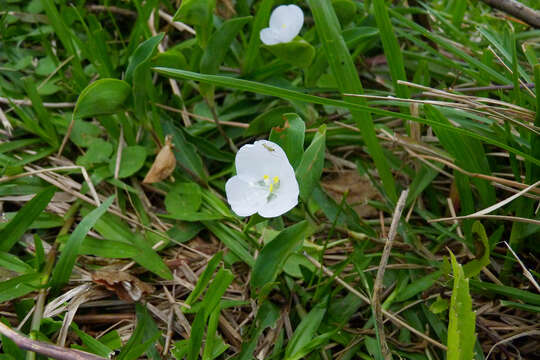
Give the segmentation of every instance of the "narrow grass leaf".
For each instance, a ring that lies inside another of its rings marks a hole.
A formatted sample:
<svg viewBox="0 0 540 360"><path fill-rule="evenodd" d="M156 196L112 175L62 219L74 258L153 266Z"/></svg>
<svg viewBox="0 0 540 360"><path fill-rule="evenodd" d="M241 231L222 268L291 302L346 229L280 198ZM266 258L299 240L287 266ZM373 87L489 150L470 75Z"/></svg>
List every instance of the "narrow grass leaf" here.
<svg viewBox="0 0 540 360"><path fill-rule="evenodd" d="M85 237L90 230L101 216L105 213L112 203L115 198L111 196L98 207L85 216L70 236L53 271L51 281L51 286L56 289L58 289L63 285L68 282L81 246Z"/></svg>
<svg viewBox="0 0 540 360"><path fill-rule="evenodd" d="M44 210L51 200L56 190L56 188L49 187L37 194L18 211L16 215L0 233L0 251L4 251L8 252L19 240L26 231Z"/></svg>
<svg viewBox="0 0 540 360"><path fill-rule="evenodd" d="M327 309L328 297L327 297L321 301L313 307L313 308L302 320L295 330L291 339L289 342L285 351L284 359L288 360L291 359L296 359L298 354L303 352L303 350L311 341L315 336L325 314Z"/></svg>
<svg viewBox="0 0 540 360"><path fill-rule="evenodd" d="M37 290L40 283L41 278L41 274L37 273L31 273L12 278L8 280L0 282L0 303L1 303L15 299Z"/></svg>
<svg viewBox="0 0 540 360"><path fill-rule="evenodd" d="M182 70L167 68L154 68L154 71L173 78L187 79L204 82L208 82L228 88L233 88L290 100L294 100L317 104L333 106L377 114L383 116L388 116L395 117L420 123L431 126L435 125L445 129L457 136L464 136L480 140L488 144L494 145L520 156L529 161L540 166L540 159L534 158L530 154L510 146L498 140L498 135L488 136L484 133L480 134L465 128L456 127L452 125L438 123L430 119L417 117L402 113L398 113L355 103L351 103L339 100L307 94L301 92L272 85L224 76L201 74Z"/></svg>
<svg viewBox="0 0 540 360"><path fill-rule="evenodd" d="M259 49L261 44L260 35L260 31L268 25L270 14L274 1L275 0L264 0L259 3L259 7L257 11L253 22L252 23L250 37L248 45L245 51L244 60L242 70L243 74L249 74L254 70L259 56Z"/></svg>
<svg viewBox="0 0 540 360"><path fill-rule="evenodd" d="M409 98L409 92L407 87L398 84L398 80L407 81L403 56L396 36L388 14L387 6L384 0L374 0L373 5L374 13L383 46L385 56L389 67L394 90L397 96L401 98Z"/></svg>
<svg viewBox="0 0 540 360"><path fill-rule="evenodd" d="M218 252L209 260L204 271L200 276L194 288L190 293L185 302L186 304L191 305L196 301L203 292L206 287L210 281L215 271L219 265L223 257L223 252Z"/></svg>
<svg viewBox="0 0 540 360"><path fill-rule="evenodd" d="M308 3L311 9L315 23L316 30L320 39L333 75L337 83L340 93L346 93L363 94L363 88L356 68L347 46L341 34L341 27L331 1L325 0L309 0ZM356 122L357 126L361 131L363 139L379 173L385 190L389 198L393 201L397 201L397 193L394 180L391 172L390 167L382 148L376 136L373 120L370 112L358 112L351 109L351 113ZM360 97L352 98L348 97L344 101L366 105L366 100Z"/></svg>

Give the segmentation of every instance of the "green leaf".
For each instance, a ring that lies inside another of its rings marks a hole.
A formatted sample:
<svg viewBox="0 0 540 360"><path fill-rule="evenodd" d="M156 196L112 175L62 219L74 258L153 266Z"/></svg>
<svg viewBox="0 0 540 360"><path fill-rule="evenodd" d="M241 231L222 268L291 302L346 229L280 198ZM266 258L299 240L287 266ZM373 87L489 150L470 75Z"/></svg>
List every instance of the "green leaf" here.
<svg viewBox="0 0 540 360"><path fill-rule="evenodd" d="M228 51L232 42L240 30L253 18L249 16L245 17L234 18L226 21L211 37L201 59L200 68L200 72L208 74L216 74Z"/></svg>
<svg viewBox="0 0 540 360"><path fill-rule="evenodd" d="M302 221L285 229L270 242L264 246L256 260L251 276L251 287L254 289L260 289L270 282L274 281L281 271L288 257L300 246L307 235L309 226L307 221Z"/></svg>
<svg viewBox="0 0 540 360"><path fill-rule="evenodd" d="M403 85L399 85L396 81L400 80L407 81L403 56L402 52L389 17L386 4L384 0L373 0L373 7L377 24L379 29L385 55L387 59L391 59L393 61L388 61L394 90L397 96L401 98L409 98L409 92L407 87Z"/></svg>
<svg viewBox="0 0 540 360"><path fill-rule="evenodd" d="M200 186L194 183L177 183L167 194L165 198L165 205L168 212L176 217L183 217L191 215L197 212L201 206L202 198L202 194Z"/></svg>
<svg viewBox="0 0 540 360"><path fill-rule="evenodd" d="M164 134L168 134L172 135L172 140L174 147L173 151L177 162L195 181L207 182L207 175L202 160L196 151L196 147L191 143L187 141L181 129L179 129L174 126L172 121L164 121L162 124Z"/></svg>
<svg viewBox="0 0 540 360"><path fill-rule="evenodd" d="M473 359L474 353L474 345L476 340L475 327L475 314L472 310L472 300L469 291L469 280L465 278L463 270L460 264L456 260L454 254L450 253L453 271L454 281L450 305L448 331L448 338L447 342L448 346L447 355L447 360L468 360Z"/></svg>
<svg viewBox="0 0 540 360"><path fill-rule="evenodd" d="M185 23L190 24L195 26L198 41L202 48L205 48L208 42L213 26L213 12L216 4L216 0L183 0L180 7L174 15L173 20L178 20Z"/></svg>
<svg viewBox="0 0 540 360"><path fill-rule="evenodd" d="M249 250L248 240L246 235L236 230L235 230L224 224L219 222L203 221L203 224L228 248L241 260L253 268L255 262Z"/></svg>
<svg viewBox="0 0 540 360"><path fill-rule="evenodd" d="M157 47L164 37L164 33L161 33L148 39L140 44L135 50L131 57L125 73L125 81L131 83L133 80L133 75L137 67L141 64L145 62L149 61L156 51Z"/></svg>
<svg viewBox="0 0 540 360"><path fill-rule="evenodd" d="M341 33L341 27L333 7L329 0L309 0L308 3L311 9L315 23L316 29L321 42L333 75L336 80L340 93L346 93L363 94L363 88L355 65L344 40ZM389 163L376 136L373 120L369 112L358 112L351 109L351 113L356 122L357 126L361 131L363 139L374 162L388 197L393 201L397 201L397 193L395 183L390 168ZM361 97L346 97L345 101L362 105L366 105L365 99Z"/></svg>
<svg viewBox="0 0 540 360"><path fill-rule="evenodd" d="M284 359L288 360L291 359L296 359L298 354L302 352L304 348L308 345L315 336L317 331L326 312L329 298L328 296L318 303L302 320L295 330L293 335L286 348Z"/></svg>
<svg viewBox="0 0 540 360"><path fill-rule="evenodd" d="M280 315L278 308L269 301L264 301L260 306L258 310L256 318L254 324L257 324L252 329L251 340L248 342L244 342L241 352L236 359L239 360L249 360L253 359L253 352L254 352L259 339L265 329L269 327L273 327Z"/></svg>
<svg viewBox="0 0 540 360"><path fill-rule="evenodd" d="M275 126L272 130L269 137L269 140L276 143L282 147L286 154L289 161L295 169L298 165L304 152L305 123L297 114L291 113L282 115L285 121L281 127Z"/></svg>
<svg viewBox="0 0 540 360"><path fill-rule="evenodd" d="M122 80L114 79L100 79L87 86L81 93L78 98L73 114L73 118L83 118L117 113L125 109L125 103L131 93L131 89L128 83Z"/></svg>
<svg viewBox="0 0 540 360"><path fill-rule="evenodd" d="M405 301L422 292L432 287L435 282L445 273L441 270L437 271L432 273L425 276L414 281L402 290L399 291L397 297L395 298L395 302L400 302Z"/></svg>
<svg viewBox="0 0 540 360"><path fill-rule="evenodd" d="M273 45L266 45L262 47L266 49L279 59L288 64L302 68L306 68L311 64L315 56L315 48L310 43L298 37L287 43L281 43Z"/></svg>
<svg viewBox="0 0 540 360"><path fill-rule="evenodd" d="M140 358L144 353L148 351L155 342L160 338L161 334L146 307L138 303L136 305L136 316L137 320L135 329L125 346L121 350L120 355L116 358L119 360L135 360Z"/></svg>
<svg viewBox="0 0 540 360"><path fill-rule="evenodd" d="M15 245L30 226L46 208L56 191L57 188L49 187L37 194L18 211L16 215L0 233L0 251L5 251L7 252Z"/></svg>
<svg viewBox="0 0 540 360"><path fill-rule="evenodd" d="M473 277L480 273L482 269L486 266L490 264L490 247L489 240L487 236L486 232L483 226L479 221L475 221L472 227L472 231L474 239L475 244L477 248L480 247L480 251L476 252L482 254L478 259L472 260L463 266L463 270L466 278Z"/></svg>
<svg viewBox="0 0 540 360"><path fill-rule="evenodd" d="M296 176L298 180L300 188L300 196L305 202L310 197L313 190L318 183L322 174L324 163L324 159L326 148L325 142L326 140L326 126L322 125L317 132L310 145L304 153L296 170Z"/></svg>
<svg viewBox="0 0 540 360"><path fill-rule="evenodd" d="M112 203L115 197L111 196L98 207L85 216L70 236L52 273L51 284L52 287L58 289L63 285L68 282L82 243L85 237L100 217L105 213Z"/></svg>
<svg viewBox="0 0 540 360"><path fill-rule="evenodd" d="M133 260L145 268L164 279L172 280L173 276L170 270L164 262L163 260L143 237L139 234L135 234L131 240L134 246L138 248L138 255L132 258Z"/></svg>
<svg viewBox="0 0 540 360"><path fill-rule="evenodd" d="M444 129L438 126L432 126L440 142L443 146L454 158L457 165L467 171L490 175L491 172L484 149L483 144L478 140L465 137L456 136L450 132L445 127ZM473 178L471 180L478 188L484 208L491 205L495 202L495 191L490 182L486 180ZM430 105L425 105L424 109L427 116L436 122L449 125L450 123L438 109Z"/></svg>
<svg viewBox="0 0 540 360"><path fill-rule="evenodd" d="M215 271L219 265L223 257L223 252L220 251L213 256L208 262L204 271L200 276L194 288L190 293L188 297L185 301L186 305L191 305L197 300L204 290L210 281Z"/></svg>
<svg viewBox="0 0 540 360"><path fill-rule="evenodd" d="M230 88L296 101L347 108L361 112L377 114L383 116L388 116L413 121L431 126L438 126L447 130L457 136L472 138L504 149L529 161L540 166L540 159L534 158L530 154L508 145L501 141L495 136L488 136L483 133L478 133L465 128L456 127L452 125L439 123L430 119L422 118L369 106L355 102L348 102L324 97L316 96L277 86L225 76L201 74L193 72L175 69L165 68L154 68L153 70L166 76L173 78L194 80Z"/></svg>
<svg viewBox="0 0 540 360"><path fill-rule="evenodd" d="M23 296L33 291L37 290L40 283L41 278L41 274L37 273L31 273L23 275L1 282L0 283L0 303L12 300Z"/></svg>
<svg viewBox="0 0 540 360"><path fill-rule="evenodd" d="M283 116L287 113L293 112L294 111L293 107L289 106L277 106L279 107L274 107L258 116L249 123L249 127L246 130L243 135L246 137L266 133L274 127L283 125L285 120Z"/></svg>
<svg viewBox="0 0 540 360"><path fill-rule="evenodd" d="M143 146L136 145L132 146L128 146L122 149L121 160L119 166L118 178L125 178L130 176L134 174L142 168L145 162L147 154L146 150ZM109 163L109 170L114 173L116 165L116 156L113 156Z"/></svg>
<svg viewBox="0 0 540 360"><path fill-rule="evenodd" d="M33 271L32 267L21 260L16 256L8 253L0 251L0 268L5 269L22 274L28 273Z"/></svg>
<svg viewBox="0 0 540 360"><path fill-rule="evenodd" d="M259 51L261 42L260 37L260 31L264 28L268 26L270 15L274 0L263 0L259 3L259 7L256 12L254 20L251 27L251 31L248 45L244 55L243 70L243 74L249 74L255 69L256 63L259 58Z"/></svg>
<svg viewBox="0 0 540 360"><path fill-rule="evenodd" d="M352 21L356 15L357 10L357 6L355 2L351 0L332 0L332 5L342 25L346 25Z"/></svg>

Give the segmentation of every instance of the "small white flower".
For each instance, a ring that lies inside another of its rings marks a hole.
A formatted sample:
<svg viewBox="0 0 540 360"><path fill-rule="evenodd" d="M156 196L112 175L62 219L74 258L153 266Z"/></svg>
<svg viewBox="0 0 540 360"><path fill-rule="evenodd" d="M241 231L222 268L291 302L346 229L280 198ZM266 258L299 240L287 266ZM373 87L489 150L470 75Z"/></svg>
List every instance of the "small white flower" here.
<svg viewBox="0 0 540 360"><path fill-rule="evenodd" d="M274 45L280 43L286 43L292 41L299 33L303 25L304 20L304 16L301 8L296 5L281 5L274 9L270 17L270 26L261 30L260 33L260 40L266 45Z"/></svg>
<svg viewBox="0 0 540 360"><path fill-rule="evenodd" d="M277 217L292 209L298 203L299 187L294 170L289 162L285 153L280 146L272 142L264 140L260 140L252 144L245 145L237 152L235 160L237 175L228 180L225 187L228 201L235 213L240 216L249 216L256 213L265 218Z"/></svg>

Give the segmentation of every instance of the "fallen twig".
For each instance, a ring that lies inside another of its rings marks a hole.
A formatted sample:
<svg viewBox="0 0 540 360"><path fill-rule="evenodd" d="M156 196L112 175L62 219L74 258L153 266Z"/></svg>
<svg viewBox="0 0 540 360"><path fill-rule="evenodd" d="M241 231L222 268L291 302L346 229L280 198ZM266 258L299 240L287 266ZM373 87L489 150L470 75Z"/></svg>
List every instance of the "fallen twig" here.
<svg viewBox="0 0 540 360"><path fill-rule="evenodd" d="M515 17L536 28L540 28L540 12L532 9L515 0L482 0L487 4L494 8L498 9Z"/></svg>
<svg viewBox="0 0 540 360"><path fill-rule="evenodd" d="M30 339L16 332L0 321L0 333L14 342L19 348L31 351L49 357L60 360L104 360L105 358L89 353L80 350L70 349L35 340Z"/></svg>

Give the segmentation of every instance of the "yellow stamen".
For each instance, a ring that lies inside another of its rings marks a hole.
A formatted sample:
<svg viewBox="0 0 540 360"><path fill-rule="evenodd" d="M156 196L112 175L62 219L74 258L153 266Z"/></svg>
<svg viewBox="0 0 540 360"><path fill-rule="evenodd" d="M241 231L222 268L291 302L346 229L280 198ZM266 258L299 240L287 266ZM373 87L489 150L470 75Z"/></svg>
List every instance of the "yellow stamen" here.
<svg viewBox="0 0 540 360"><path fill-rule="evenodd" d="M273 188L274 184L272 183L271 183L269 188L269 192L272 193L273 192Z"/></svg>
<svg viewBox="0 0 540 360"><path fill-rule="evenodd" d="M274 176L273 179L273 183L278 183L279 181L279 177L278 176Z"/></svg>
<svg viewBox="0 0 540 360"><path fill-rule="evenodd" d="M269 176L268 175L264 175L263 178L264 180L268 180L269 178Z"/></svg>
<svg viewBox="0 0 540 360"><path fill-rule="evenodd" d="M285 29L286 28L286 24L282 24L282 28Z"/></svg>

